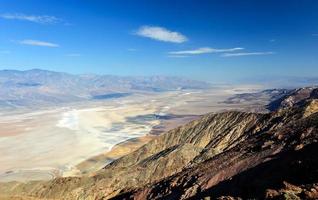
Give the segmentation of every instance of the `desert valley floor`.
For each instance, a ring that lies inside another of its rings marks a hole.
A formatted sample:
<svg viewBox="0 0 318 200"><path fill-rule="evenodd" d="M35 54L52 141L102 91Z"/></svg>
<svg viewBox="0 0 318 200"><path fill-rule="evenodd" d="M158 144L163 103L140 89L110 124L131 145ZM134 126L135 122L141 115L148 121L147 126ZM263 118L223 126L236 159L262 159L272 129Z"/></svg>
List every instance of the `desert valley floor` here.
<svg viewBox="0 0 318 200"><path fill-rule="evenodd" d="M115 159L130 152L144 144L160 133L190 121L205 113L236 109L252 110L266 103L266 98L246 103L230 104L222 102L231 96L238 93L253 92L262 89L255 86L227 87L217 87L207 90L184 90L155 93L137 93L127 97L97 101L91 101L46 108L40 110L20 109L0 112L0 164L0 182L12 181L45 180L60 176L70 176L93 173Z"/></svg>

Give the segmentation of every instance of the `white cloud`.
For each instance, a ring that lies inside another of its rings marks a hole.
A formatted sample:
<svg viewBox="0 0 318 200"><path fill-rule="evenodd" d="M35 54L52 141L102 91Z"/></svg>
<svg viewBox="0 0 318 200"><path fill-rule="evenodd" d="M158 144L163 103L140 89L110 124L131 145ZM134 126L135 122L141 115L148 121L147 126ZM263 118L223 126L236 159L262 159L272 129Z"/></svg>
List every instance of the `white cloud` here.
<svg viewBox="0 0 318 200"><path fill-rule="evenodd" d="M168 55L169 58L183 58L188 57L190 56L182 55Z"/></svg>
<svg viewBox="0 0 318 200"><path fill-rule="evenodd" d="M182 34L178 32L171 31L167 29L162 27L150 26L142 26L137 30L135 34L139 36L150 38L156 40L167 42L178 43L182 43L187 41L188 40L187 37Z"/></svg>
<svg viewBox="0 0 318 200"><path fill-rule="evenodd" d="M74 53L69 53L71 54L66 54L66 56L71 57L80 57L81 55L82 54Z"/></svg>
<svg viewBox="0 0 318 200"><path fill-rule="evenodd" d="M233 57L242 56L246 56L261 55L270 55L275 53L273 52L243 52L241 53L227 53L220 55L223 57Z"/></svg>
<svg viewBox="0 0 318 200"><path fill-rule="evenodd" d="M194 55L199 54L214 53L231 52L241 50L245 49L244 48L236 47L238 48L222 49L218 49L207 47L204 47L200 48L192 50L179 51L175 51L169 52L169 54L174 55Z"/></svg>
<svg viewBox="0 0 318 200"><path fill-rule="evenodd" d="M27 39L27 40L18 41L19 44L27 45L36 46L51 47L59 47L59 45L57 44L44 41L34 40Z"/></svg>
<svg viewBox="0 0 318 200"><path fill-rule="evenodd" d="M43 24L52 24L56 23L60 21L60 19L54 16L44 15L27 15L18 13L14 13L12 14L9 13L5 14L1 14L0 17L4 19L13 20L19 20L26 21Z"/></svg>

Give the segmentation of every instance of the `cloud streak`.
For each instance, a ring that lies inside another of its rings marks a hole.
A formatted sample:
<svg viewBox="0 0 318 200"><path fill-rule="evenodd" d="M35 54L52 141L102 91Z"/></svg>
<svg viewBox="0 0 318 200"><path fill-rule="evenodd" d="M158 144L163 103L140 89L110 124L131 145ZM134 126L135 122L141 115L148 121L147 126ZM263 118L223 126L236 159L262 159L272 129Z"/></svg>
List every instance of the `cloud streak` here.
<svg viewBox="0 0 318 200"><path fill-rule="evenodd" d="M54 43L44 41L34 40L27 39L27 40L18 41L19 44L26 45L35 46L50 47L52 48L59 47L59 45Z"/></svg>
<svg viewBox="0 0 318 200"><path fill-rule="evenodd" d="M184 55L168 55L169 58L183 58L188 57L190 56Z"/></svg>
<svg viewBox="0 0 318 200"><path fill-rule="evenodd" d="M160 41L167 42L178 43L182 43L188 41L188 38L182 34L178 32L171 31L167 29L162 27L152 26L142 26L134 33L137 35L143 37L145 37Z"/></svg>
<svg viewBox="0 0 318 200"><path fill-rule="evenodd" d="M18 13L7 13L3 14L0 14L0 17L4 19L10 20L14 20L27 21L42 24L52 24L56 23L60 21L60 19L54 16L44 15L29 15Z"/></svg>
<svg viewBox="0 0 318 200"><path fill-rule="evenodd" d="M275 53L273 52L243 52L241 53L225 53L220 56L225 57L233 57L244 56L248 56L263 55L270 55Z"/></svg>
<svg viewBox="0 0 318 200"><path fill-rule="evenodd" d="M230 52L242 50L245 48L235 47L237 48L222 49L218 49L207 47L203 47L201 48L200 48L192 50L176 51L169 52L170 55L196 55L200 54L215 53Z"/></svg>

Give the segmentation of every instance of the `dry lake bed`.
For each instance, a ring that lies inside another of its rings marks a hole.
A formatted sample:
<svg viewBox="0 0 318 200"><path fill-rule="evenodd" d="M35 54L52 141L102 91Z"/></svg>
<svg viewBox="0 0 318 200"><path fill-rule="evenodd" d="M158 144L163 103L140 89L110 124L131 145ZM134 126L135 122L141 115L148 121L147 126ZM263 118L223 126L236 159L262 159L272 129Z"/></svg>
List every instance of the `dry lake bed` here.
<svg viewBox="0 0 318 200"><path fill-rule="evenodd" d="M135 149L165 131L192 120L207 112L217 112L234 109L243 109L251 106L252 102L237 105L222 103L227 98L237 93L257 91L261 88L248 86L234 87L218 87L207 90L185 90L155 93L139 93L120 98L79 103L40 109L19 109L0 113L0 181L12 181L45 180L60 176L71 176L94 172L113 160Z"/></svg>

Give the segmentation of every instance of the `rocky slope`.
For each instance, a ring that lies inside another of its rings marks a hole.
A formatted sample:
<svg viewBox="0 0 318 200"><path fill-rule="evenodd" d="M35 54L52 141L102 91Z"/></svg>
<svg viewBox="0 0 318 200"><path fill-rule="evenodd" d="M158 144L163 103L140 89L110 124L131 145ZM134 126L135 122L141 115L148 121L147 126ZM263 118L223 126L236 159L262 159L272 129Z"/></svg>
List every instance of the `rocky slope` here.
<svg viewBox="0 0 318 200"><path fill-rule="evenodd" d="M274 111L281 108L286 108L291 107L298 104L300 105L301 104L306 100L310 99L314 99L318 98L318 91L317 87L304 87L306 88L302 88L291 90L286 90L285 89L284 94L285 95L277 96L278 98L273 99L271 102L267 107L268 110Z"/></svg>
<svg viewBox="0 0 318 200"><path fill-rule="evenodd" d="M318 157L315 153L318 149L318 102L316 94L318 88L312 88L309 96L303 95L287 106L279 106L277 110L270 113L264 114L237 112L228 112L216 114L208 114L197 120L163 134L134 152L117 160L99 171L96 175L88 177L78 177L60 178L47 182L14 183L0 185L0 193L18 197L42 199L178 199L192 199L269 198L315 198L318 193ZM299 90L289 93L281 99L281 103L298 94Z"/></svg>
<svg viewBox="0 0 318 200"><path fill-rule="evenodd" d="M240 197L245 199L252 198L262 199L268 197L277 197L291 194L295 196L299 194L298 198L309 198L305 191L298 189L297 193L293 191L288 191L278 192L285 182L292 183L304 188L309 186L308 192L314 192L317 199L317 190L311 191L311 187L318 182L318 157L315 153L318 149L317 139L318 117L317 113L295 119L294 116L289 115L290 109L270 119L265 116L264 121L269 120L273 122L282 118L293 123L282 124L280 125L268 124L263 121L266 125L262 126L260 130L254 129L249 133L247 138L233 147L226 150L219 154L200 161L187 167L183 171L172 176L157 183L123 193L114 199L132 198L141 199L198 199L211 198L213 199L224 196L229 196ZM304 113L304 111L297 110L296 112ZM313 103L317 106L317 101Z"/></svg>

